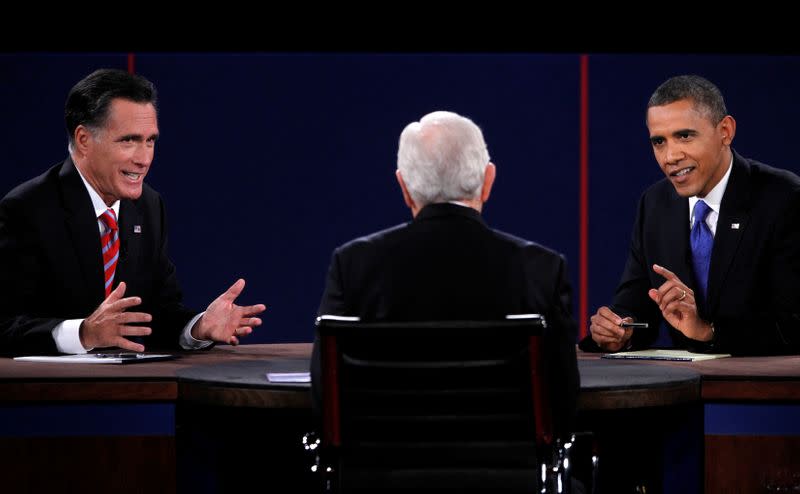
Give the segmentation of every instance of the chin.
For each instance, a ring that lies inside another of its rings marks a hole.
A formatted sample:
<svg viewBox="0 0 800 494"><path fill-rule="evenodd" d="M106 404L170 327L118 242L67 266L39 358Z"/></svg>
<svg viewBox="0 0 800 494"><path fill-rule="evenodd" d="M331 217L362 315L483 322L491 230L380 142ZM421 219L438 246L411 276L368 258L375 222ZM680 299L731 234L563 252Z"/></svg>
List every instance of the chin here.
<svg viewBox="0 0 800 494"><path fill-rule="evenodd" d="M120 194L120 198L122 199L135 200L140 198L144 189L140 188L136 190L127 190L123 192L125 193Z"/></svg>
<svg viewBox="0 0 800 494"><path fill-rule="evenodd" d="M694 187L678 187L673 185L676 192L680 197L687 198L698 195L699 191Z"/></svg>

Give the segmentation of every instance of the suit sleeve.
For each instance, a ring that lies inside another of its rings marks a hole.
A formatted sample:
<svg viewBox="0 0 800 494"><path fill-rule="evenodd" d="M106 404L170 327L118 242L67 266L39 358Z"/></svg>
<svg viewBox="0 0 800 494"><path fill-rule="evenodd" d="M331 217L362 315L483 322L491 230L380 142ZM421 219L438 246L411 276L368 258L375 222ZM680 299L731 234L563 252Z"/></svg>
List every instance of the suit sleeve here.
<svg viewBox="0 0 800 494"><path fill-rule="evenodd" d="M168 231L165 207L163 201L158 195L158 222L161 226L159 230L157 253L155 257L155 264L152 268L155 274L153 279L155 296L153 303L152 341L159 347L170 348L177 348L179 335L185 326L198 312L186 308L182 303L182 293L178 281L175 267L168 255Z"/></svg>
<svg viewBox="0 0 800 494"><path fill-rule="evenodd" d="M648 292L651 287L649 276L650 269L646 256L644 238L644 226L647 219L646 197L644 194L640 199L629 248L628 257L610 309L622 317L631 317L636 321L649 323L649 328L635 330L631 341L633 349L646 348L652 345L657 338L662 319L658 306L649 298ZM589 333L580 343L580 348L585 351L596 352L603 351L596 344Z"/></svg>
<svg viewBox="0 0 800 494"><path fill-rule="evenodd" d="M31 232L26 228L27 222L22 213L22 208L14 201L6 199L0 202L0 353L7 355L38 353L58 353L52 335L53 328L64 320L37 313L35 294L42 291L36 284L41 278L38 273L43 269L36 257L36 246Z"/></svg>
<svg viewBox="0 0 800 494"><path fill-rule="evenodd" d="M345 300L343 282L341 274L341 256L338 248L332 256L326 279L326 283L318 311L318 315L348 315Z"/></svg>

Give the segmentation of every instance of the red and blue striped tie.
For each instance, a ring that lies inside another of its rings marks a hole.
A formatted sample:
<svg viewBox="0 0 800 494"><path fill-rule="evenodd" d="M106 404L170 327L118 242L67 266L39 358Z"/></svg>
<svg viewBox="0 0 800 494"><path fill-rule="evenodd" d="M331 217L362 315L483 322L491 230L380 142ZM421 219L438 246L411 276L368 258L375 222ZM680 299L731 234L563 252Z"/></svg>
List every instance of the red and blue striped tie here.
<svg viewBox="0 0 800 494"><path fill-rule="evenodd" d="M99 218L104 227L101 236L102 253L104 266L105 297L107 297L112 290L116 267L119 256L119 235L116 215L113 209L107 209Z"/></svg>

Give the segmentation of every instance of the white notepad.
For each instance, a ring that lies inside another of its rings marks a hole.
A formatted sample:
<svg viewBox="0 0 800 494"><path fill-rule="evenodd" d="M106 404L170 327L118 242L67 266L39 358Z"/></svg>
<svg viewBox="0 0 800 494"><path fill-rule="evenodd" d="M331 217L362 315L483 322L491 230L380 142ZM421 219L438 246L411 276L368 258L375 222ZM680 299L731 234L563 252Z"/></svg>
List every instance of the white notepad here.
<svg viewBox="0 0 800 494"><path fill-rule="evenodd" d="M699 361L731 357L731 354L709 354L695 353L684 350L664 349L652 349L650 350L645 350L625 352L621 352L602 355L602 358L613 359L632 359L655 360L680 361Z"/></svg>
<svg viewBox="0 0 800 494"><path fill-rule="evenodd" d="M270 382L281 383L309 383L311 379L310 378L310 372L289 372L285 373L266 373L267 378Z"/></svg>
<svg viewBox="0 0 800 494"><path fill-rule="evenodd" d="M65 363L104 364L124 364L150 362L155 361L172 359L176 356L168 354L152 354L116 352L110 353L95 353L71 355L47 356L29 356L15 357L14 360L28 362Z"/></svg>

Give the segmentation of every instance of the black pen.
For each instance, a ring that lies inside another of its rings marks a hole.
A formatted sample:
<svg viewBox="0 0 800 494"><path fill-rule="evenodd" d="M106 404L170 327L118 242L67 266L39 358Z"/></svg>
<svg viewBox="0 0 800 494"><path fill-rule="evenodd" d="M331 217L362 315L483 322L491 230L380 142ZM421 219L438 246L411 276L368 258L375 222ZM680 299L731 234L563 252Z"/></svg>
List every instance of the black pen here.
<svg viewBox="0 0 800 494"><path fill-rule="evenodd" d="M645 322L622 322L619 326L626 328L648 328L649 324Z"/></svg>
<svg viewBox="0 0 800 494"><path fill-rule="evenodd" d="M134 359L141 358L141 354L133 353L112 353L108 354L104 353L93 354L98 358L111 358L130 359Z"/></svg>

